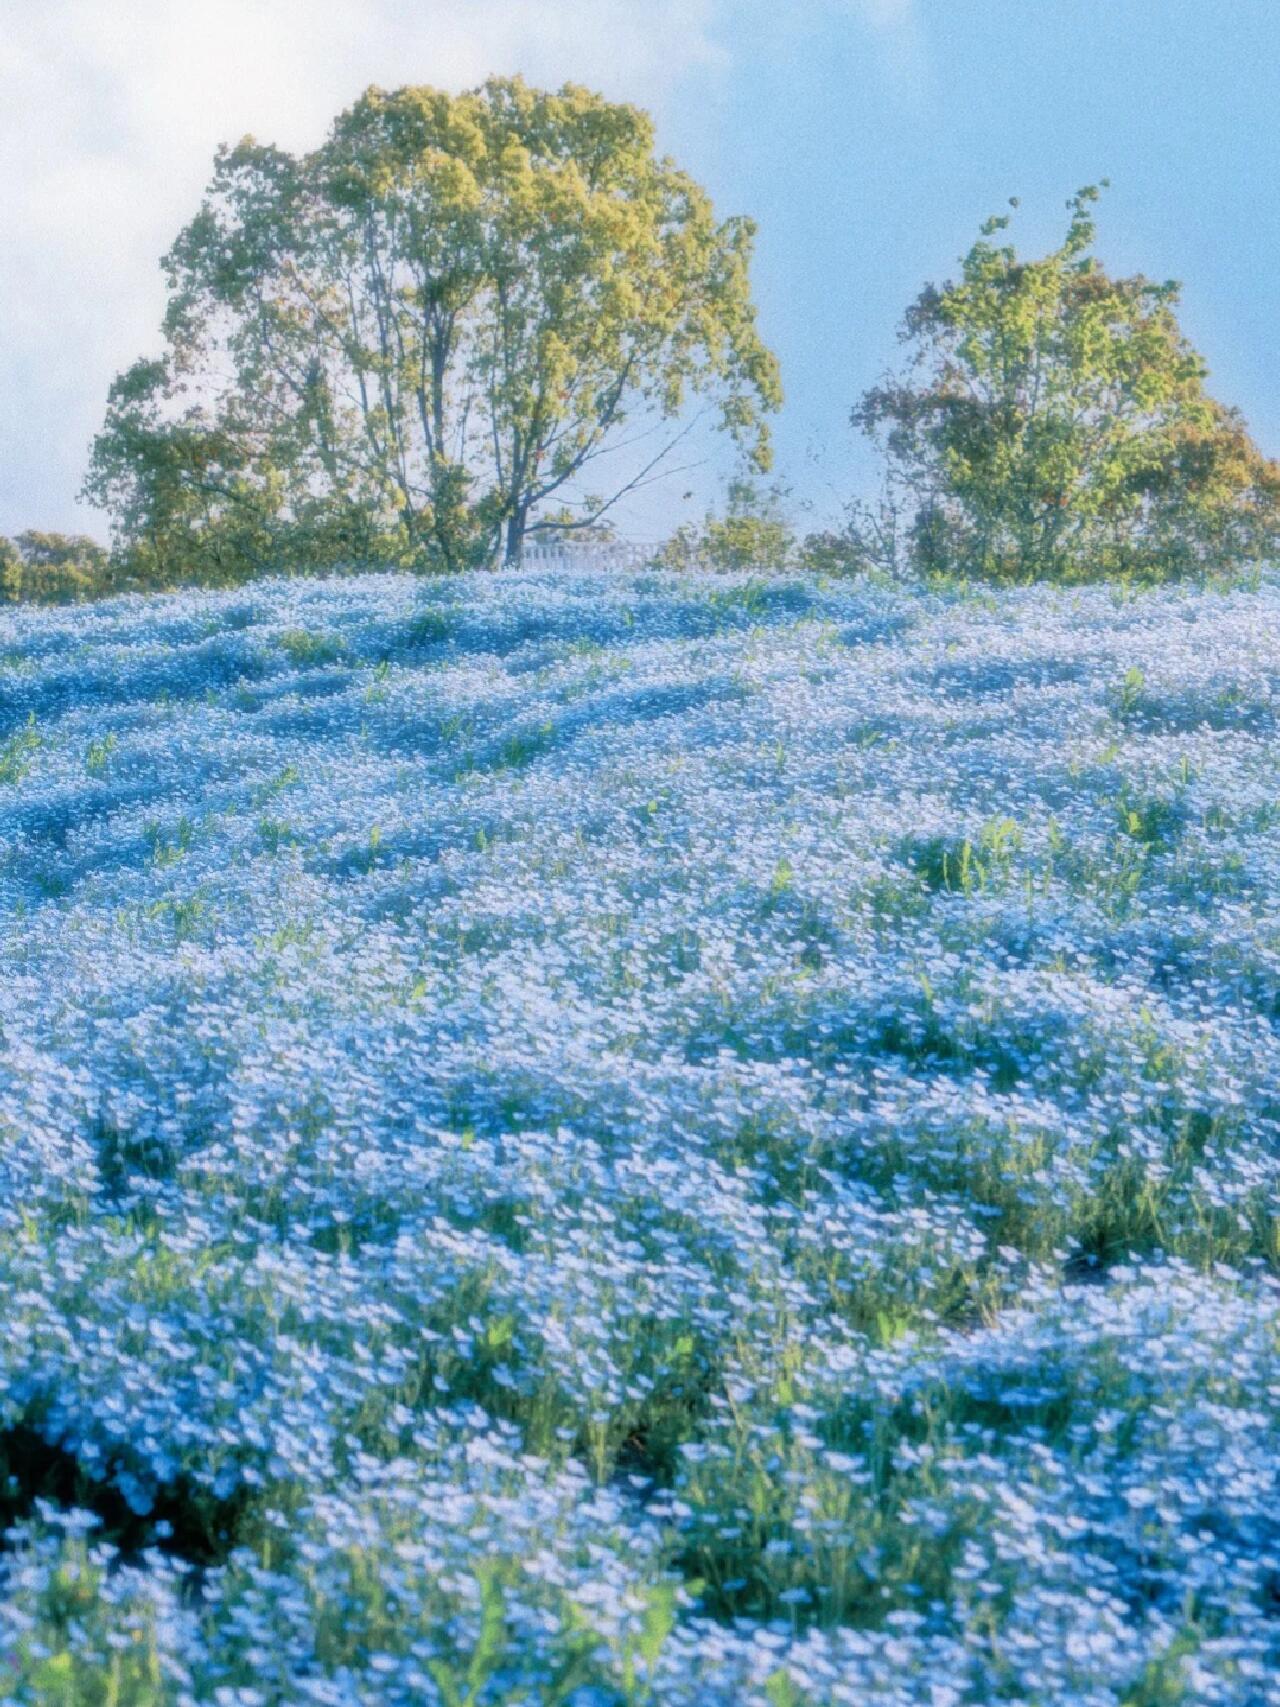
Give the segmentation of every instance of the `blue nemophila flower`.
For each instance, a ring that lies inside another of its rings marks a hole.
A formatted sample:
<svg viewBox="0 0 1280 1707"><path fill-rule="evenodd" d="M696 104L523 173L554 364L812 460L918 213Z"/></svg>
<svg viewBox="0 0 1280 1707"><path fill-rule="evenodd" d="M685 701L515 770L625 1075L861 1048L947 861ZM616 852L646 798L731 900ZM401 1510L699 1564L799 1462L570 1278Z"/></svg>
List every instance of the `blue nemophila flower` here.
<svg viewBox="0 0 1280 1707"><path fill-rule="evenodd" d="M841 584L763 600L736 580L560 573L421 582L377 576L0 615L0 736L37 719L25 776L0 792L0 1623L0 1702L72 1693L188 1703L734 1704L1265 1703L1280 1663L1280 1233L1280 852L1276 732L1280 591L1017 592L970 600Z"/></svg>

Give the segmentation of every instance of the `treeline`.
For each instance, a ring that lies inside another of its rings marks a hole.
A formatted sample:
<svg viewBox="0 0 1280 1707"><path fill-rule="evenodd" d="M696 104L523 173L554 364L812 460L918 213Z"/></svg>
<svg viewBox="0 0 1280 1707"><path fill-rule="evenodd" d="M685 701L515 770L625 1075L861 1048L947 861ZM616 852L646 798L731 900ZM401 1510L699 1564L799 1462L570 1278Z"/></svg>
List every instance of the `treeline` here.
<svg viewBox="0 0 1280 1707"><path fill-rule="evenodd" d="M117 591L123 566L105 548L87 536L28 530L11 539L0 535L0 602L68 603Z"/></svg>
<svg viewBox="0 0 1280 1707"><path fill-rule="evenodd" d="M313 154L297 157L248 139L219 153L206 199L166 257L165 347L116 378L83 490L111 518L111 553L85 540L27 533L4 548L4 597L72 597L129 586L226 585L258 575L375 566L446 572L519 560L528 539L600 538L618 502L677 469L692 405L709 412L742 456L724 509L674 533L657 558L674 567L755 567L1071 583L1113 575L1146 582L1259 565L1280 550L1280 465L1260 453L1239 415L1207 394L1207 367L1177 324L1178 285L1109 274L1094 253L1096 186L1075 194L1063 243L1040 259L1023 259L1008 238L1009 214L987 220L954 280L925 286L903 319L904 366L863 395L850 418L880 449L884 485L872 501L853 501L837 526L797 539L779 487L761 484L772 461L769 419L783 401L777 363L758 335L749 274L755 228L746 218L717 219L705 191L655 149L649 116L571 85L553 94L495 78L460 97L425 88L367 91Z"/></svg>

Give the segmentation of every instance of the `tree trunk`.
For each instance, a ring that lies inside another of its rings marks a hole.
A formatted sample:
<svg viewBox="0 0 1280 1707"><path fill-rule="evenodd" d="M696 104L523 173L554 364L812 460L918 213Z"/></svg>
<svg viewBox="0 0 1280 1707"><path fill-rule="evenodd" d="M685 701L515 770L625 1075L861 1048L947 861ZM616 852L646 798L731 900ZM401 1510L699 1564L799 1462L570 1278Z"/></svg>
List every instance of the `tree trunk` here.
<svg viewBox="0 0 1280 1707"><path fill-rule="evenodd" d="M508 518L506 526L506 540L504 554L504 567L518 566L522 558L524 538L527 526L527 506L521 505L512 511Z"/></svg>

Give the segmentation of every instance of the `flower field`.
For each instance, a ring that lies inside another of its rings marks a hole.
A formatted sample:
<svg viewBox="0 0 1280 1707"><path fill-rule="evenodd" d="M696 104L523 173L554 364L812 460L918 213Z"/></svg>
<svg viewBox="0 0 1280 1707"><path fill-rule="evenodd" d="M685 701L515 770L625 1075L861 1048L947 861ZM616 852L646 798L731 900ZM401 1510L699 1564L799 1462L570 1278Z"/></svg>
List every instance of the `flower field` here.
<svg viewBox="0 0 1280 1707"><path fill-rule="evenodd" d="M0 1703L424 1704L428 1707L958 1707L1003 1701L1103 1707L1280 1703L1280 590L951 594L786 581L575 572L553 567L444 581L368 576L0 615L0 1669Z"/></svg>

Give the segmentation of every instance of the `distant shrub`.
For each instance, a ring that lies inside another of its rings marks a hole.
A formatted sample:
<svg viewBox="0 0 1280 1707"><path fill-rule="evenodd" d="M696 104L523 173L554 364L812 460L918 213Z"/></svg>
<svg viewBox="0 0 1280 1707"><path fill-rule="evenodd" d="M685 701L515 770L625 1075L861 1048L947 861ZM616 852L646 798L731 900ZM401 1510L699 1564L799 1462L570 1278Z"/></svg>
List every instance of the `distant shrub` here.
<svg viewBox="0 0 1280 1707"><path fill-rule="evenodd" d="M701 523L681 526L661 547L653 560L660 567L684 570L736 571L760 569L785 570L795 566L797 548L794 532L783 511L784 493L777 485L763 489L753 480L739 479L729 484L726 512L722 517L708 511Z"/></svg>
<svg viewBox="0 0 1280 1707"><path fill-rule="evenodd" d="M859 548L857 542L840 530L824 530L806 535L799 549L799 565L805 569L820 575L846 575L856 573L866 567L865 555Z"/></svg>
<svg viewBox="0 0 1280 1707"><path fill-rule="evenodd" d="M849 549L884 567L1017 583L1041 579L1073 583L1115 575L1154 582L1206 571L1229 573L1272 557L1280 543L1280 465L1259 453L1238 414L1205 394L1206 365L1177 326L1178 285L1109 276L1090 251L1096 229L1090 210L1099 190L1088 186L1071 199L1071 221L1062 247L1031 262L992 238L1009 224L1008 216L989 219L963 261L960 281L927 286L907 312L901 336L912 352L907 372L868 391L851 417L887 454L889 491L881 508L851 515Z"/></svg>
<svg viewBox="0 0 1280 1707"><path fill-rule="evenodd" d="M0 604L24 601L55 603L73 602L112 590L113 576L110 553L87 536L28 530L11 539L0 537Z"/></svg>

